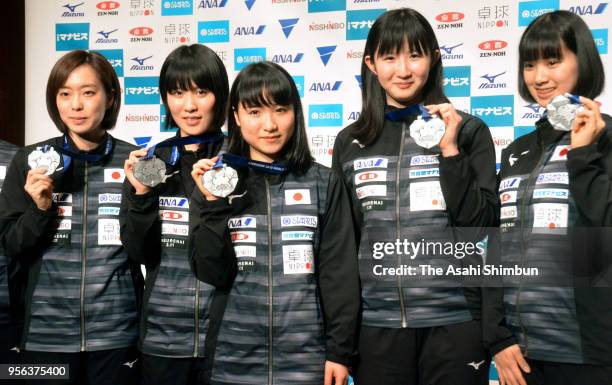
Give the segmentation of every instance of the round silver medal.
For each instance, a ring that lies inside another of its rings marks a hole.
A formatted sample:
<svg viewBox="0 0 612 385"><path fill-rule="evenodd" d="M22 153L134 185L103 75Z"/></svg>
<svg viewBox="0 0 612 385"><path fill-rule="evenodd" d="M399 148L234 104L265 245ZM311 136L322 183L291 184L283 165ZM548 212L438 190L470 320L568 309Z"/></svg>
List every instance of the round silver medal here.
<svg viewBox="0 0 612 385"><path fill-rule="evenodd" d="M231 194L236 188L238 181L238 174L236 170L224 164L222 168L209 170L202 176L203 185L210 193L217 197L224 198Z"/></svg>
<svg viewBox="0 0 612 385"><path fill-rule="evenodd" d="M554 129L561 131L570 131L577 112L583 109L581 104L572 103L572 102L566 95L558 95L547 105L547 118Z"/></svg>
<svg viewBox="0 0 612 385"><path fill-rule="evenodd" d="M434 115L432 118L426 121L419 116L410 126L410 135L415 141L417 145L429 149L437 146L444 135L446 129L444 121Z"/></svg>
<svg viewBox="0 0 612 385"><path fill-rule="evenodd" d="M31 169L43 168L47 169L45 175L50 175L54 173L58 168L61 162L60 155L52 148L45 152L40 149L36 149L28 155L28 164Z"/></svg>
<svg viewBox="0 0 612 385"><path fill-rule="evenodd" d="M134 165L134 177L142 184L149 187L154 187L161 183L165 182L166 178L166 164L160 159L154 156L150 158L138 160Z"/></svg>

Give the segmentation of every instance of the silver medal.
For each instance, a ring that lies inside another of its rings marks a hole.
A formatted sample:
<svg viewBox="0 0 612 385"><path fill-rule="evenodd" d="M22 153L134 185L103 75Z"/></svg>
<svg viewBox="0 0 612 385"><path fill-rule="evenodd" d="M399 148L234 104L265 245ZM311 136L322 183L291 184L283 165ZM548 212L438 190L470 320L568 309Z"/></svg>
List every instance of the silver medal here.
<svg viewBox="0 0 612 385"><path fill-rule="evenodd" d="M410 135L415 141L417 145L429 149L437 146L444 135L446 129L444 121L434 115L432 118L426 121L420 116L410 125Z"/></svg>
<svg viewBox="0 0 612 385"><path fill-rule="evenodd" d="M566 95L558 95L547 105L547 118L554 129L561 131L570 131L577 112L581 111L583 108L581 104L572 103L572 102Z"/></svg>
<svg viewBox="0 0 612 385"><path fill-rule="evenodd" d="M238 174L236 170L224 164L222 168L209 170L202 176L203 185L210 193L217 197L224 198L231 194L235 189L238 182Z"/></svg>
<svg viewBox="0 0 612 385"><path fill-rule="evenodd" d="M39 148L38 148L28 155L28 164L31 169L44 168L47 170L45 175L50 175L54 173L58 168L61 162L60 155L52 148L44 152Z"/></svg>
<svg viewBox="0 0 612 385"><path fill-rule="evenodd" d="M139 159L134 165L134 177L142 184L149 187L154 187L161 183L165 182L168 176L166 174L166 164L160 159L154 156L147 159Z"/></svg>

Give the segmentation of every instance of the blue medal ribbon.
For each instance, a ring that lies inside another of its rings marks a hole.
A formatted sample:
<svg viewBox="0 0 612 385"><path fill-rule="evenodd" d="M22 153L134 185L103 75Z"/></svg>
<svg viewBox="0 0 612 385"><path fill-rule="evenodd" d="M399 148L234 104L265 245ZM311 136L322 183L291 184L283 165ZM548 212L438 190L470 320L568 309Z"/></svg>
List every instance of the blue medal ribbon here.
<svg viewBox="0 0 612 385"><path fill-rule="evenodd" d="M153 158L156 148L169 147L173 147L170 162L163 161L172 166L173 166L177 163L180 157L179 147L186 145L218 142L223 139L223 133L216 133L214 134L206 134L195 136L188 136L182 137L178 136L172 139L163 142L148 148L147 155L142 158L142 160L147 160Z"/></svg>
<svg viewBox="0 0 612 385"><path fill-rule="evenodd" d="M219 156L219 158L215 164L212 168L214 169L218 169L223 167L223 163L226 163L232 166L239 168L249 168L260 171L265 173L274 174L281 174L287 172L287 167L283 164L274 162L270 163L253 160L239 156L227 153L224 153Z"/></svg>
<svg viewBox="0 0 612 385"><path fill-rule="evenodd" d="M385 120L394 121L392 122L402 121L406 116L415 115L421 115L422 119L426 121L431 120L432 116L425 107L421 104L415 104L410 106L385 113Z"/></svg>
<svg viewBox="0 0 612 385"><path fill-rule="evenodd" d="M63 159L63 168L62 173L65 173L69 168L71 164L73 158L76 159L88 162L97 162L101 160L112 152L113 146L113 142L111 136L107 135L104 152L101 154L81 153L73 151L70 145L67 136L68 135L64 135L63 146L59 151L62 155ZM48 146L43 147L43 152L49 151L47 150L44 149Z"/></svg>

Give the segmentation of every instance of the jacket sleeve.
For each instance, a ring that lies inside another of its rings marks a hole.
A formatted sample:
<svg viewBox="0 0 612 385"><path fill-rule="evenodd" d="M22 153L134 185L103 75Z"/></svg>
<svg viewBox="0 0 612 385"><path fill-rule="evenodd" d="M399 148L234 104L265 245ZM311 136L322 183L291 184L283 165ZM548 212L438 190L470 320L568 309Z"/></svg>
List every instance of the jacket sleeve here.
<svg viewBox="0 0 612 385"><path fill-rule="evenodd" d="M149 267L157 265L159 262L161 250L161 222L159 218L159 198L157 190L153 189L145 194L137 195L133 187L126 177L123 187L123 196L120 215L121 237L124 247L129 258L138 263Z"/></svg>
<svg viewBox="0 0 612 385"><path fill-rule="evenodd" d="M510 329L506 327L505 313L503 299L504 292L503 283L500 277L492 277L485 277L485 286L481 289L482 301L482 321L483 344L493 356L508 347L518 343L516 338ZM498 231L490 230L489 234L486 263L489 264L499 264L501 261L501 239L499 229L494 229ZM502 150L502 167L507 164L506 150ZM497 192L499 183L499 177L497 177L496 187Z"/></svg>
<svg viewBox="0 0 612 385"><path fill-rule="evenodd" d="M356 349L356 337L358 324L360 300L359 275L357 260L357 252L354 231L350 217L351 213L348 194L343 184L337 175L332 170L327 188L328 197L326 210L322 219L321 236L321 241L318 252L318 276L326 327L326 359L343 365L350 366Z"/></svg>
<svg viewBox="0 0 612 385"><path fill-rule="evenodd" d="M189 252L192 269L198 279L221 289L230 287L236 274L237 268L237 263L227 224L233 210L225 198L214 201L207 201L196 186L193 192L190 202L190 223Z"/></svg>
<svg viewBox="0 0 612 385"><path fill-rule="evenodd" d="M0 196L0 239L7 255L11 258L21 258L33 259L40 255L51 243L56 226L57 216L57 206L54 202L49 210L44 211L39 209L24 188L28 170L25 150L20 150L15 156L8 169Z"/></svg>
<svg viewBox="0 0 612 385"><path fill-rule="evenodd" d="M454 226L463 227L485 228L495 226L499 213L499 203L496 188L495 152L489 128L479 119L464 116L464 123L460 129L459 140L460 155L448 157L439 156L440 166L440 182L449 215Z"/></svg>
<svg viewBox="0 0 612 385"><path fill-rule="evenodd" d="M612 135L612 120L606 119L605 133L598 142L590 145L570 150L567 155L567 166L569 177L569 187L580 212L588 221L588 225L597 227L612 226L612 144L610 139Z"/></svg>

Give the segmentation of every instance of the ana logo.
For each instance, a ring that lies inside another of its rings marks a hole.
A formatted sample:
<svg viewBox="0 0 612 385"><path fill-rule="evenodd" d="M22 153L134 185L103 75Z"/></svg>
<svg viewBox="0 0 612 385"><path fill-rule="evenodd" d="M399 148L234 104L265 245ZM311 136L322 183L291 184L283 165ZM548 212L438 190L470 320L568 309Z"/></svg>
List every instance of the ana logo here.
<svg viewBox="0 0 612 385"><path fill-rule="evenodd" d="M229 42L229 20L219 20L215 21L204 21L198 22L198 32L199 30L198 39L198 43L216 43Z"/></svg>
<svg viewBox="0 0 612 385"><path fill-rule="evenodd" d="M248 10L250 11L255 3L257 1L255 0L245 0L245 4L246 4Z"/></svg>
<svg viewBox="0 0 612 385"><path fill-rule="evenodd" d="M99 31L96 33L103 37L96 39L96 44L113 44L118 43L118 39L116 38L111 39L110 36L112 34L119 30L117 29L113 29L115 30L107 31L108 32L103 31Z"/></svg>
<svg viewBox="0 0 612 385"><path fill-rule="evenodd" d="M502 82L496 83L496 79L500 76L506 73L506 71L500 73L492 75L486 74L479 77L486 80L486 82L484 82L479 85L479 89L493 89L506 88L507 84Z"/></svg>
<svg viewBox="0 0 612 385"><path fill-rule="evenodd" d="M193 0L164 0L162 4L162 16L170 16L189 15L193 15Z"/></svg>
<svg viewBox="0 0 612 385"><path fill-rule="evenodd" d="M198 5L198 8L222 8L226 6L228 0L201 0Z"/></svg>
<svg viewBox="0 0 612 385"><path fill-rule="evenodd" d="M309 127L340 127L343 123L343 104L313 104L309 106Z"/></svg>
<svg viewBox="0 0 612 385"><path fill-rule="evenodd" d="M308 0L308 12L311 13L321 12L340 11L344 11L346 8L346 0Z"/></svg>
<svg viewBox="0 0 612 385"><path fill-rule="evenodd" d="M459 28L463 27L461 20L463 20L465 16L462 12L447 12L438 15L434 18L438 21L438 29L442 29Z"/></svg>
<svg viewBox="0 0 612 385"><path fill-rule="evenodd" d="M335 91L339 90L342 83L342 81L336 81L334 82L316 82L312 83L308 90L311 92L318 92L331 91Z"/></svg>
<svg viewBox="0 0 612 385"><path fill-rule="evenodd" d="M130 59L138 64L131 65L130 70L136 71L153 70L155 68L151 65L145 65L145 61L153 57L152 55L144 58L140 58L137 56L133 58Z"/></svg>
<svg viewBox="0 0 612 385"><path fill-rule="evenodd" d="M489 40L491 41L486 41L479 44L478 47L482 50L487 52L480 52L480 57L493 57L506 56L506 52L503 49L508 46L507 42L500 40Z"/></svg>
<svg viewBox="0 0 612 385"><path fill-rule="evenodd" d="M189 206L188 199L180 197L159 197L159 206L174 208L185 208L185 209L189 208Z"/></svg>
<svg viewBox="0 0 612 385"><path fill-rule="evenodd" d="M106 168L108 169L104 169L104 182L107 183L123 183L125 176L124 170L119 168Z"/></svg>
<svg viewBox="0 0 612 385"><path fill-rule="evenodd" d="M288 38L296 24L298 23L299 19L300 18L294 18L292 19L280 19L278 20L281 26L283 32L286 38Z"/></svg>
<svg viewBox="0 0 612 385"><path fill-rule="evenodd" d="M254 231L245 231L243 232L231 232L230 235L232 242L250 242L248 243L256 242L256 232Z"/></svg>
<svg viewBox="0 0 612 385"><path fill-rule="evenodd" d="M79 49L85 50L89 50L89 23L71 23L67 24L56 24L56 51L67 51Z"/></svg>
<svg viewBox="0 0 612 385"><path fill-rule="evenodd" d="M529 110L522 115L522 119L533 119L537 120L541 118L542 114L541 110L543 110L543 107L542 107L536 103L533 103L525 105L523 107Z"/></svg>
<svg viewBox="0 0 612 385"><path fill-rule="evenodd" d="M374 22L381 14L385 12L385 9L370 9L366 10L348 10L346 13L346 40L365 40Z"/></svg>
<svg viewBox="0 0 612 385"><path fill-rule="evenodd" d="M77 12L76 9L84 4L84 2L82 2L78 4L69 4L69 3L62 6L62 8L64 8L68 10L64 12L63 12L61 16L62 17L84 17L86 13L82 12Z"/></svg>
<svg viewBox="0 0 612 385"><path fill-rule="evenodd" d="M131 39L130 37L130 42L152 42L152 35L154 31L152 28L148 27L136 27L129 30L130 35L132 35Z"/></svg>
<svg viewBox="0 0 612 385"><path fill-rule="evenodd" d="M61 193L53 193L52 196L53 201L57 203L71 203L73 202L71 193L63 193L59 192Z"/></svg>
<svg viewBox="0 0 612 385"><path fill-rule="evenodd" d="M443 80L445 94L449 97L470 97L470 90L471 66L457 66L455 67L444 67L444 82Z"/></svg>
<svg viewBox="0 0 612 385"><path fill-rule="evenodd" d="M464 55L462 54L453 54L453 50L463 45L465 43L460 43L453 46L451 46L447 47L446 45L442 46L439 47L442 52L443 52L441 56L442 60L456 60L463 59Z"/></svg>
<svg viewBox="0 0 612 385"><path fill-rule="evenodd" d="M246 36L261 35L265 30L266 26L264 25L260 25L258 26L238 27L235 29L234 36Z"/></svg>
<svg viewBox="0 0 612 385"><path fill-rule="evenodd" d="M322 63L326 66L331 58L332 54L333 54L337 47L338 46L325 46L323 47L317 47L317 50L321 59Z"/></svg>
<svg viewBox="0 0 612 385"><path fill-rule="evenodd" d="M512 127L514 123L513 115L514 97L511 95L505 95L501 96L480 96L471 98L471 113L481 118L489 127L502 126Z"/></svg>
<svg viewBox="0 0 612 385"><path fill-rule="evenodd" d="M294 190L285 190L285 204L288 205L307 204L311 204L310 191L307 189L298 189Z"/></svg>
<svg viewBox="0 0 612 385"><path fill-rule="evenodd" d="M599 53L602 54L607 54L608 52L608 29L595 29L591 30L593 37Z"/></svg>
<svg viewBox="0 0 612 385"><path fill-rule="evenodd" d="M602 14L606 10L608 3L600 3L596 6L590 5L584 5L570 6L569 11L581 16Z"/></svg>
<svg viewBox="0 0 612 385"><path fill-rule="evenodd" d="M302 53L298 53L294 54L278 54L274 55L271 59L272 62L277 63L285 64L290 63L299 63L302 59L304 54Z"/></svg>
<svg viewBox="0 0 612 385"><path fill-rule="evenodd" d="M158 83L158 77L152 76L150 77L127 77L124 82L125 96L125 104L160 104L160 99Z"/></svg>
<svg viewBox="0 0 612 385"><path fill-rule="evenodd" d="M237 72L249 64L265 60L266 56L266 48L235 48L234 51L234 67Z"/></svg>
<svg viewBox="0 0 612 385"><path fill-rule="evenodd" d="M540 0L536 1L523 1L519 3L519 26L525 26L529 25L531 21L537 17L545 13L551 12L559 9L560 0Z"/></svg>
<svg viewBox="0 0 612 385"><path fill-rule="evenodd" d="M118 77L124 77L123 62L123 49L113 49L111 50L99 50L97 51L105 57L113 67Z"/></svg>
<svg viewBox="0 0 612 385"><path fill-rule="evenodd" d="M367 158L365 159L358 159L354 161L354 170L357 171L362 169L375 168L388 168L388 158Z"/></svg>
<svg viewBox="0 0 612 385"><path fill-rule="evenodd" d="M256 218L254 217L239 217L237 218L230 218L228 222L228 228L232 229L239 228L256 228Z"/></svg>
<svg viewBox="0 0 612 385"><path fill-rule="evenodd" d="M512 178L507 178L501 181L500 184L499 189L500 191L512 188L518 188L519 185L522 178L516 177Z"/></svg>
<svg viewBox="0 0 612 385"><path fill-rule="evenodd" d="M98 16L114 16L118 15L118 10L116 10L120 7L120 3L119 3L115 1L103 1L96 4L96 8L99 10L97 13Z"/></svg>

